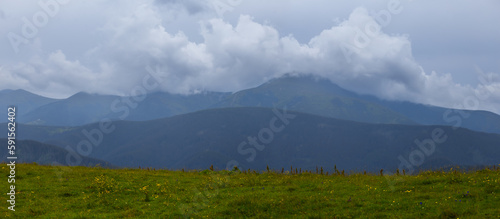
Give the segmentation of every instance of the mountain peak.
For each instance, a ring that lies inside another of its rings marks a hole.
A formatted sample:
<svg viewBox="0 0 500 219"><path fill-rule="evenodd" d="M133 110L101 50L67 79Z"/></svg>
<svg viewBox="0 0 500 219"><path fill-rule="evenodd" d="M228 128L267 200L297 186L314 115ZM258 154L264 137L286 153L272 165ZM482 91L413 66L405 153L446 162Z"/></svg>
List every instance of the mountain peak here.
<svg viewBox="0 0 500 219"><path fill-rule="evenodd" d="M311 74L307 74L291 73L286 73L280 77L272 79L268 82L282 81L286 80L287 81L309 81L313 82L326 81L333 84L329 79Z"/></svg>
<svg viewBox="0 0 500 219"><path fill-rule="evenodd" d="M50 98L44 97L34 93L28 91L23 89L15 89L17 90L11 89L0 90L0 94L7 94L16 98L20 98L25 97L25 98L30 97L35 98L39 98L52 99Z"/></svg>
<svg viewBox="0 0 500 219"><path fill-rule="evenodd" d="M282 90L287 90L294 92L298 90L305 90L314 91L320 93L334 93L338 95L353 97L359 96L355 93L347 90L334 83L330 79L323 77L310 74L287 73L280 77L272 79L257 88L263 88L276 87Z"/></svg>
<svg viewBox="0 0 500 219"><path fill-rule="evenodd" d="M95 95L85 92L81 91L83 92L80 92L76 93L68 98L69 99L76 99L89 98L93 96L95 96Z"/></svg>
<svg viewBox="0 0 500 219"><path fill-rule="evenodd" d="M13 93L22 94L34 94L30 92L22 89L3 89L5 90L0 90L0 93L3 94Z"/></svg>
<svg viewBox="0 0 500 219"><path fill-rule="evenodd" d="M9 89L3 89L5 90L0 90L0 94L5 94L13 92L15 90Z"/></svg>

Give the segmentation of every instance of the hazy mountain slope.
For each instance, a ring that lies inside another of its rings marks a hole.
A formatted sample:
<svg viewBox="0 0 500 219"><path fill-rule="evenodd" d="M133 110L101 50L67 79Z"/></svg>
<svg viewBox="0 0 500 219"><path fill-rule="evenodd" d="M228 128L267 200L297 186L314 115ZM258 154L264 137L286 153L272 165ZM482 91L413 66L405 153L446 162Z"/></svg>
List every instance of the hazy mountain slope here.
<svg viewBox="0 0 500 219"><path fill-rule="evenodd" d="M477 131L493 133L500 133L500 115L491 112L478 110L474 111L468 110L459 110L433 106L406 102L393 101L373 100L393 110L402 114L416 122L427 125L444 125L462 127Z"/></svg>
<svg viewBox="0 0 500 219"><path fill-rule="evenodd" d="M285 76L270 81L258 87L241 91L233 94L216 106L223 107L256 106L272 107L276 106L281 107L286 106L291 110L335 118L372 123L401 124L441 125L462 127L477 131L500 134L500 115L485 111L457 110L408 102L382 100L376 97L367 95L361 95L345 90L325 79L316 79L310 76L295 77Z"/></svg>
<svg viewBox="0 0 500 219"><path fill-rule="evenodd" d="M207 108L207 107L216 103L227 94L212 92L187 96L183 95L177 95L166 93L157 93L149 94L143 97L123 97L111 95L103 95L91 94L80 92L66 99L51 103L40 107L24 115L18 117L18 122L33 124L57 126L78 126L101 121L103 118L114 120L124 119L125 120L148 120L162 118Z"/></svg>
<svg viewBox="0 0 500 219"><path fill-rule="evenodd" d="M16 142L16 147L15 149L17 158L16 163L31 163L35 162L39 164L52 165L68 165L66 161L66 156L68 155L68 151L57 146L51 145L29 140L20 141L20 140ZM86 157L82 157L82 159L78 166L94 166L98 164L104 167L112 167L112 165L107 162L100 160ZM5 150L1 150L0 155L2 162L10 162L7 159L8 155L7 144L7 139L0 139L0 147L5 148Z"/></svg>
<svg viewBox="0 0 500 219"><path fill-rule="evenodd" d="M30 112L30 111L39 107L59 100L53 99L40 96L21 89L19 90L4 90L0 91L0 108L2 112L7 112L7 107L12 105L16 106L16 110L17 110L16 114L21 115ZM0 122L7 122L7 116L0 117Z"/></svg>
<svg viewBox="0 0 500 219"><path fill-rule="evenodd" d="M4 90L0 94L10 98L17 96L26 96L30 98L10 99L0 99L3 104L10 102L21 104L19 109L31 109L35 106L48 102L26 114L18 113L18 122L44 125L61 126L77 126L100 121L101 119L143 121L168 117L210 108L243 107L286 107L290 110L329 117L369 123L441 125L462 127L477 131L493 133L500 133L500 116L491 112L481 111L462 111L407 102L381 100L373 96L361 95L345 90L325 79L318 79L308 76L297 77L285 76L270 81L260 86L231 94L227 93L209 92L189 96L158 92L149 94L144 97L124 97L104 95L94 95L83 93L76 94L67 99L61 100L44 99L25 91L14 91ZM16 95L6 95L14 92L21 93ZM6 118L0 121L6 122Z"/></svg>
<svg viewBox="0 0 500 219"><path fill-rule="evenodd" d="M31 112L19 117L19 122L49 125L76 126L99 121L111 112L110 103L120 97L109 95L99 95L80 92L66 99L62 100L42 106Z"/></svg>
<svg viewBox="0 0 500 219"><path fill-rule="evenodd" d="M465 129L454 130L450 127L372 124L360 123L294 112L295 118L289 120L289 124L280 132L273 133L272 140L260 151L255 149L248 141L248 137L256 136L270 126L270 122L276 122L273 127L278 129L283 124L271 108L242 108L213 109L157 120L142 122L117 121L113 123L115 130L108 134L103 135L102 143L93 147L90 156L108 161L116 165L133 167L142 166L149 166L167 168L207 168L212 164L218 168L224 168L229 160L237 160L242 168L264 169L268 164L273 168L295 166L305 168L312 168L316 166L333 167L336 163L339 168L376 171L381 168L395 170L400 163L398 157L402 155L407 161L411 151L419 148L414 141L431 138L433 130L441 128L448 139L443 143L436 143L435 152L426 157L421 167L435 167L453 165L486 165L500 163L500 135L475 132ZM99 130L99 124L92 124L78 128L55 132L46 127L39 128L52 133L42 137L44 141L64 146L68 145L75 146L87 138L82 134L83 130ZM37 127L20 126L19 136L35 139L41 136L29 136ZM256 156L254 161L248 161L254 152ZM242 142L247 142L241 149L237 148ZM267 134L260 134L267 138Z"/></svg>
<svg viewBox="0 0 500 219"><path fill-rule="evenodd" d="M143 101L137 104L136 108L130 109L130 114L124 120L141 121L157 119L196 111L206 109L218 102L230 94L231 93L207 92L198 94L188 95L171 94L163 92L158 92L156 93L148 94ZM125 111L119 110L117 111L119 112L110 114L110 117L117 118L117 115L120 116L124 115ZM123 107L123 104L117 107Z"/></svg>
<svg viewBox="0 0 500 219"><path fill-rule="evenodd" d="M329 117L363 122L376 123L399 124L417 124L410 119L380 104L362 99L355 93L345 90L325 79L317 79L307 76L297 77L286 76L272 80L258 87L240 91L235 93L216 105L219 107L240 107L244 106L259 107L286 107L291 110Z"/></svg>

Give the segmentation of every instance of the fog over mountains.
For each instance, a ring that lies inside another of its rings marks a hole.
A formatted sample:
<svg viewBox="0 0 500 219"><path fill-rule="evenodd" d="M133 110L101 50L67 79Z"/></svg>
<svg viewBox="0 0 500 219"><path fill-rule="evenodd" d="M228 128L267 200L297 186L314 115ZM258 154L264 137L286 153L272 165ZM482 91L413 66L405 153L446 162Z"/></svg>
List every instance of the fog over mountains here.
<svg viewBox="0 0 500 219"><path fill-rule="evenodd" d="M317 166L331 167L335 165L346 170L361 170L376 171L382 168L392 170L403 168L410 170L447 167L452 165L473 166L498 164L500 157L500 116L490 112L451 109L407 102L382 100L373 96L361 95L347 90L320 77L287 75L269 81L257 87L232 93L206 92L193 95L183 95L158 92L132 97L78 93L66 99L52 99L39 96L23 90L0 90L0 106L5 109L9 105L16 105L18 109L18 136L29 149L24 149L25 162L41 161L41 157L50 157L61 164L72 165L86 165L90 163L126 167L149 166L159 168L184 168L205 169L212 165L221 170L235 164L242 168L263 169L268 165L273 168L280 169L291 165L304 168L313 168ZM108 129L103 129L103 121Z"/></svg>

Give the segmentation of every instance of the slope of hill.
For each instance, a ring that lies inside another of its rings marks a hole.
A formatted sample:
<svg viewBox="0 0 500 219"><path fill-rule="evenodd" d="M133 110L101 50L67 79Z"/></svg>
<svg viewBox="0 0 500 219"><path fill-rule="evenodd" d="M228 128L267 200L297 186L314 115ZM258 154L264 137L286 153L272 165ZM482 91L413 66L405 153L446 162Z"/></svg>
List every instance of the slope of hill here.
<svg viewBox="0 0 500 219"><path fill-rule="evenodd" d="M111 111L110 106L111 102L119 98L120 97L109 95L98 95L81 92L66 99L51 103L40 107L24 115L19 116L19 120L20 122L44 125L52 125L75 126L84 125L82 124L97 122L106 116Z"/></svg>
<svg viewBox="0 0 500 219"><path fill-rule="evenodd" d="M23 141L17 141L16 147L15 149L17 158L16 163L31 163L35 162L39 164L50 165L68 165L66 158L70 152L57 146L51 145L29 140L25 140ZM80 157L83 159L79 162L79 166L93 166L98 165L104 167L113 167L110 163L100 160L92 158L84 157ZM6 150L1 150L0 155L2 162L10 162L7 159L8 155L7 144L7 139L0 139L0 147Z"/></svg>
<svg viewBox="0 0 500 219"><path fill-rule="evenodd" d="M124 119L127 120L149 120L162 118L203 109L217 102L227 94L223 93L210 92L188 96L165 93L157 93L149 94L143 97L123 97L111 95L103 95L91 94L80 92L66 99L51 103L40 107L24 115L18 117L19 121L24 123L41 125L62 126L78 126L91 123L98 122L104 118L112 120Z"/></svg>
<svg viewBox="0 0 500 219"><path fill-rule="evenodd" d="M442 125L462 127L477 131L500 134L500 116L491 112L478 110L474 111L470 110L459 110L440 107L407 102L393 101L386 101L373 98L368 98L399 113L404 115L412 120L424 125Z"/></svg>
<svg viewBox="0 0 500 219"><path fill-rule="evenodd" d="M57 100L45 98L20 90L16 91L6 90L0 93L0 102L5 107L9 104L17 104L19 109L18 116L18 122L41 125L64 126L78 126L100 121L101 119L142 121L158 119L205 109L233 107L286 107L290 110L328 117L369 123L398 124L444 125L466 128L476 131L500 134L500 116L491 112L481 111L457 110L406 102L381 100L373 96L359 95L341 88L326 79L320 79L309 76L294 77L290 76L285 76L270 81L255 88L240 91L232 94L228 93L208 92L188 96L158 92L149 94L144 97L125 97L79 93L67 99ZM5 122L7 118L3 118L0 122Z"/></svg>
<svg viewBox="0 0 500 219"><path fill-rule="evenodd" d="M108 134L99 135L100 125L94 124L68 129L53 127L20 126L17 131L22 138L38 140L61 146L71 145L77 152L76 145L86 141L88 146L91 142L100 142L97 146L93 145L89 156L108 161L116 165L129 167L148 166L166 168L187 168L204 169L213 164L217 168L224 169L229 161L236 160L241 168L265 169L267 164L273 168L289 167L291 165L304 168L313 168L317 166L331 167L336 164L340 168L350 170L367 170L371 171L409 167L400 159L418 164L410 166L414 169L422 167L428 168L455 165L481 165L498 164L500 160L500 135L475 132L465 129L440 126L391 125L359 123L295 112L287 112L295 116L283 116L284 111L264 108L241 108L211 109L158 120L142 122L116 121L111 125L115 129ZM434 152L422 149L419 142L424 142L426 149L434 145ZM414 155L423 155L421 163Z"/></svg>
<svg viewBox="0 0 500 219"><path fill-rule="evenodd" d="M53 99L40 96L29 92L24 90L18 89L20 90L2 90L0 93L0 108L2 112L6 111L7 107L13 105L17 107L17 114L19 115L27 113L41 106L54 102L58 101L57 99ZM0 122L6 122L8 118L4 116L0 118Z"/></svg>
<svg viewBox="0 0 500 219"><path fill-rule="evenodd" d="M316 79L310 76L301 76L297 77L285 76L284 77L272 80L258 87L245 90L235 93L216 105L220 107L237 107L241 106L266 107L286 107L291 110L329 117L369 123L438 125L455 126L482 132L496 133L500 135L500 115L485 111L458 110L407 102L381 100L377 97L366 95L359 95L344 89L326 79Z"/></svg>
<svg viewBox="0 0 500 219"><path fill-rule="evenodd" d="M136 108L130 110L130 113L126 120L139 121L143 121L163 118L171 116L183 114L205 109L209 108L216 103L220 101L231 93L210 92L200 93L201 94L185 95L173 94L162 92L158 92L156 93L148 94L143 101L137 104ZM117 115L119 116L123 115L123 111L117 112L119 113L110 114L109 117L114 118L118 118Z"/></svg>
<svg viewBox="0 0 500 219"><path fill-rule="evenodd" d="M374 123L397 124L416 124L415 122L403 115L377 103L364 100L354 93L346 90L332 83L326 79L320 79L309 76L296 77L288 76L281 77L283 78L274 79L257 87L237 92L228 97L224 100L216 105L218 107L276 107L281 108L286 106L290 110L334 118L363 122Z"/></svg>

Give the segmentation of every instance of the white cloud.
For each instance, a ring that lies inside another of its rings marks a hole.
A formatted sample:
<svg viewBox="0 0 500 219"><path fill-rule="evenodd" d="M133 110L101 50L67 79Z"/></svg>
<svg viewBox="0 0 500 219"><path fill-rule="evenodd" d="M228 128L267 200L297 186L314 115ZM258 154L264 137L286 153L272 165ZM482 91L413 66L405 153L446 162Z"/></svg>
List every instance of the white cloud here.
<svg viewBox="0 0 500 219"><path fill-rule="evenodd" d="M234 24L222 18L202 19L199 23L201 40L195 41L183 31L167 31L169 23L165 21L164 6L146 3L129 6L124 7L122 13L107 18L99 29L100 41L86 51L84 55L68 57L66 49L57 49L46 53L39 51L28 61L19 61L0 70L2 77L0 88L22 88L39 93L59 97L81 91L117 94L128 94L134 86L138 85L145 74L145 66L158 66L163 72L162 90L177 93L191 93L200 90L225 91L235 91L256 86L270 79L291 72L310 73L327 78L343 87L357 92L394 100L407 100L449 107L470 107L463 103L466 97L475 97L477 93L489 93L489 99L481 99L479 108L499 112L500 94L499 74L484 73L487 83L474 86L457 84L451 75L432 71L428 72L413 58L412 45L408 35L387 34L385 30L366 32L366 24L371 24L372 30L378 30L376 22L367 9L356 8L346 20L336 23L330 28L318 32L307 43L301 43L292 35L284 35L274 26L256 21L251 15L241 15ZM206 9L207 5L196 5L194 1L186 3L188 13L196 14ZM360 33L366 34L365 40L360 47ZM183 4L176 1L165 1L166 4ZM346 47L351 53L346 60ZM41 42L37 48L44 48Z"/></svg>

